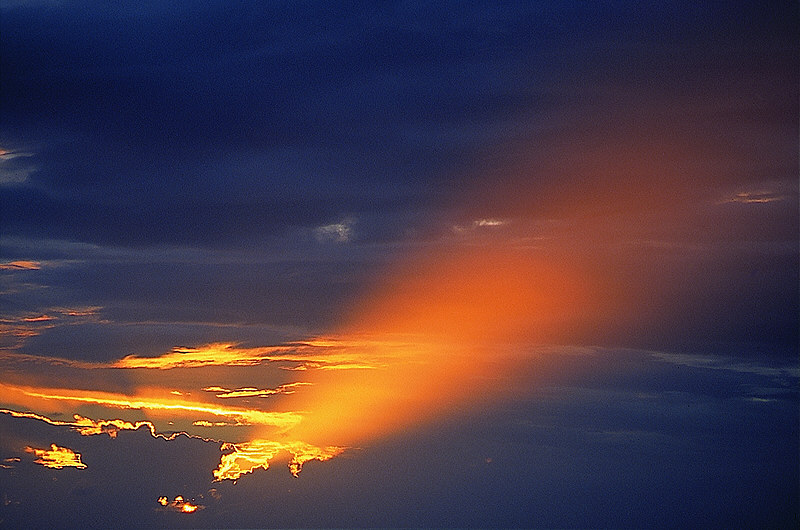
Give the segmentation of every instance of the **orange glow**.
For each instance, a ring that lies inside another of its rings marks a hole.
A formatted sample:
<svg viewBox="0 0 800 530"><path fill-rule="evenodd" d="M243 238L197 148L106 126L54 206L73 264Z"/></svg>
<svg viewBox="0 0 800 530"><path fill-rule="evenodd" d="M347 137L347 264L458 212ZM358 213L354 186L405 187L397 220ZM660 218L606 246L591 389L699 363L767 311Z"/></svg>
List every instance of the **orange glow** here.
<svg viewBox="0 0 800 530"><path fill-rule="evenodd" d="M55 444L51 444L50 450L46 449L37 449L29 446L25 447L25 451L34 454L37 458L34 462L50 468L61 469L65 467L74 467L80 469L84 469L88 466L81 461L81 455L66 447L60 447Z"/></svg>
<svg viewBox="0 0 800 530"><path fill-rule="evenodd" d="M575 312L578 308L593 309L597 303L590 295L592 283L599 284L588 270L579 266L567 255L552 253L546 255L516 246L513 241L501 239L474 246L448 246L407 260L390 273L387 281L356 312L344 329L345 335L353 333L379 335L403 333L447 344L492 344L498 341L537 340L554 336L575 320Z"/></svg>
<svg viewBox="0 0 800 530"><path fill-rule="evenodd" d="M609 302L603 295L604 283L566 254L554 251L546 253L520 247L506 237L469 245L447 245L410 258L390 272L383 284L353 313L339 335L321 338L308 344L324 344L326 349L364 357L374 369L332 373L313 369L305 380L314 383L296 397L294 409L305 411L303 421L288 431L287 435L314 445L352 446L435 418L482 395L490 395L521 345L559 340L600 312L601 305Z"/></svg>
<svg viewBox="0 0 800 530"><path fill-rule="evenodd" d="M572 344L610 322L626 321L625 305L637 296L631 284L654 296L639 279L648 277L626 261L631 244L653 237L651 231L670 227L664 220L690 196L683 177L672 177L675 162L701 147L692 142L661 145L653 161L649 142L631 124L624 124L610 151L607 137L551 139L545 160L529 160L523 155L502 179L485 179L491 187L464 193L465 207L433 245L421 245L386 270L356 306L343 310L332 333L300 342L253 348L222 342L174 349L155 358L131 355L111 364L50 360L68 367L134 371L132 378L146 385L132 394L0 384L0 400L38 410L89 404L118 409L137 409L186 421L195 431L218 432L230 426L256 426L240 440L227 439L214 478L235 480L288 454L290 471L296 476L306 460L327 460L350 448L438 418L453 410L502 391L503 378L522 352L545 351L543 344ZM120 420L95 421L77 419L68 426L86 434L138 428L139 423ZM753 193L735 195L731 200L757 202L773 196ZM221 401L248 405L240 407L219 407ZM244 380L241 366L257 376ZM163 370L174 370L167 385ZM688 173L704 174L700 165Z"/></svg>
<svg viewBox="0 0 800 530"><path fill-rule="evenodd" d="M563 254L552 252L546 255L513 244L506 238L466 245L461 242L414 256L389 272L386 281L351 314L339 333L278 346L243 348L231 343L216 343L194 348L177 348L159 357L128 356L110 365L93 364L92 368L136 370L146 382L150 370L196 370L278 364L274 367L302 371L303 379L271 387L210 385L197 389L221 399L275 396L266 402L273 410L248 407L223 407L211 402L188 398L192 392L176 391L171 379L169 388L142 387L133 395L97 391L0 384L0 400L35 409L63 406L65 412L79 403L117 409L133 409L185 418L193 428L207 429L241 425L260 426L248 441L224 442L219 466L212 472L215 480L235 480L259 468L266 469L281 453L289 455L289 471L296 477L307 460L329 460L348 448L434 418L467 401L489 394L509 364L508 345L546 341L571 328L584 315L575 311L596 312L598 282ZM153 423L118 420L91 421L78 415L74 422L63 422L83 434L116 433L145 425L156 435ZM495 231L507 224L488 217L474 226Z"/></svg>

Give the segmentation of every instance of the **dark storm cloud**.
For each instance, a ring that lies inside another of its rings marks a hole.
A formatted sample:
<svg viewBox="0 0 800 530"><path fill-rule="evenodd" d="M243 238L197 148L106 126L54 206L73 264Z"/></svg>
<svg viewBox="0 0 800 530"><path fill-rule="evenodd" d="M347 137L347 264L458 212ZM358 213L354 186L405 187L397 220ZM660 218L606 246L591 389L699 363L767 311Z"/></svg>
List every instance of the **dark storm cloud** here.
<svg viewBox="0 0 800 530"><path fill-rule="evenodd" d="M459 187L463 171L482 149L545 126L537 112L565 102L591 106L607 90L651 88L676 73L691 78L731 50L731 63L744 47L774 58L768 67L780 69L785 61L785 28L794 19L785 13L746 9L749 23L742 24L736 6L718 14L712 6L650 7L622 4L590 8L580 4L551 7L521 3L486 5L400 3L382 7L370 3L328 7L299 3L264 6L223 3L110 6L25 2L5 6L2 19L3 147L31 150L26 182L2 191L4 233L131 245L153 244L232 245L294 225L312 226L335 222L337 216L381 214L421 207ZM391 228L392 222L380 215L375 224Z"/></svg>

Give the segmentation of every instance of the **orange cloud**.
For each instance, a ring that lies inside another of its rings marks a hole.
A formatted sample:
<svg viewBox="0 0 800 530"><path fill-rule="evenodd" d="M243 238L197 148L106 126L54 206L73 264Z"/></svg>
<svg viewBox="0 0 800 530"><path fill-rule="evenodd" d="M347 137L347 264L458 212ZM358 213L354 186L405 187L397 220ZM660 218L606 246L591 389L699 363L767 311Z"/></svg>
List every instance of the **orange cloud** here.
<svg viewBox="0 0 800 530"><path fill-rule="evenodd" d="M178 495L170 502L167 496L162 496L157 499L158 504L162 506L165 509L182 513L193 513L199 509L203 509L204 506L195 504L184 499L184 496Z"/></svg>
<svg viewBox="0 0 800 530"><path fill-rule="evenodd" d="M43 314L33 317L27 317L22 319L22 321L27 322L37 322L50 321L55 319L56 318L45 314Z"/></svg>
<svg viewBox="0 0 800 530"><path fill-rule="evenodd" d="M181 368L195 368L213 366L253 366L268 362L283 362L296 364L291 369L320 369L324 370L339 369L367 369L374 368L379 359L371 358L364 352L355 352L344 343L312 339L308 341L267 347L243 348L231 343L214 343L194 348L175 348L170 352L157 357L143 357L129 355L109 366L113 368L130 369L142 368L163 370Z"/></svg>
<svg viewBox="0 0 800 530"><path fill-rule="evenodd" d="M288 442L281 442L266 440L253 440L249 442L235 444L227 443L222 445L222 451L231 450L232 452L223 455L219 466L213 473L215 480L238 480L242 475L250 473L256 469L268 469L271 461L281 452L287 452L292 456L288 465L293 476L297 477L301 471L304 463L311 460L325 461L341 453L345 449L332 446L324 447L317 447L300 441Z"/></svg>
<svg viewBox="0 0 800 530"><path fill-rule="evenodd" d="M59 469L66 467L74 467L80 469L84 469L88 466L81 461L81 455L66 447L60 447L52 443L50 449L38 449L29 446L25 447L25 451L34 454L37 458L34 462L50 468Z"/></svg>
<svg viewBox="0 0 800 530"><path fill-rule="evenodd" d="M41 267L41 263L37 261L27 260L19 260L15 261L0 263L0 270L39 270Z"/></svg>

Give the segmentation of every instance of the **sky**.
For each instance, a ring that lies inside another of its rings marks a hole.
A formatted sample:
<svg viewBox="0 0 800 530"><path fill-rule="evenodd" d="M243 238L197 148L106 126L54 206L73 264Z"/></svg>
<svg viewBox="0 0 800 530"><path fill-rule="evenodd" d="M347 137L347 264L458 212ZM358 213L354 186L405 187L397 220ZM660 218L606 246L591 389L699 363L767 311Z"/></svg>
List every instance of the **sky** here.
<svg viewBox="0 0 800 530"><path fill-rule="evenodd" d="M0 0L0 512L0 527L521 527L526 528L757 527L796 528L800 520L800 443L798 129L800 90L800 20L795 2L271 2L92 2Z"/></svg>

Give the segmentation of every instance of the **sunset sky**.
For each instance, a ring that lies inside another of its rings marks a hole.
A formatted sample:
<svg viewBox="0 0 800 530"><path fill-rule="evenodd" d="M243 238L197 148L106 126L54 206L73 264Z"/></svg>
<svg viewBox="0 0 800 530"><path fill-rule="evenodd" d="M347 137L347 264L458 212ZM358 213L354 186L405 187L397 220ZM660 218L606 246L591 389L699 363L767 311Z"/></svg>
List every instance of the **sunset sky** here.
<svg viewBox="0 0 800 530"><path fill-rule="evenodd" d="M0 527L747 527L796 528L800 521L800 364L798 360L798 122L800 94L800 25L797 2L271 2L92 2L0 0Z"/></svg>

